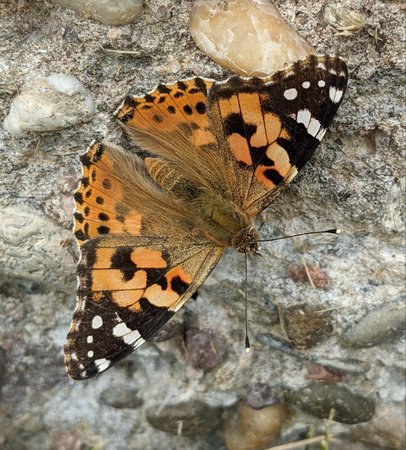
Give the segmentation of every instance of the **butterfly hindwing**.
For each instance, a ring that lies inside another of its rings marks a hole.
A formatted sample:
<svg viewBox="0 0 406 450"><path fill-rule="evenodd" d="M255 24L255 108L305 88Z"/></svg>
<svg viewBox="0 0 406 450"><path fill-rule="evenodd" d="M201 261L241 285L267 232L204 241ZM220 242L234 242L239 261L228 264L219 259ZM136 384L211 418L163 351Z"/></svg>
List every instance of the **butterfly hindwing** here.
<svg viewBox="0 0 406 450"><path fill-rule="evenodd" d="M91 377L105 370L137 348L155 333L184 303L204 280L219 260L222 250L202 243L190 243L190 245L180 245L172 238L135 237L124 235L112 235L87 241L82 246L82 257L78 267L78 302L65 350L65 356L68 373L73 379L83 379Z"/></svg>

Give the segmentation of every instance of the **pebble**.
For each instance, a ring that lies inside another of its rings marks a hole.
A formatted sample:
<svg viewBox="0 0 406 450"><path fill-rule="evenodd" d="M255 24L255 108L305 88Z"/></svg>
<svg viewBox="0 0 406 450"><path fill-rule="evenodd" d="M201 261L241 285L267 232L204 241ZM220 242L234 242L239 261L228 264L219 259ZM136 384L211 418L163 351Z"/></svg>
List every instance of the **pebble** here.
<svg viewBox="0 0 406 450"><path fill-rule="evenodd" d="M400 339L404 332L406 327L406 309L404 301L393 301L374 308L369 311L356 323L352 325L344 332L343 338L343 343L348 346L361 348L373 346L386 343L395 342Z"/></svg>
<svg viewBox="0 0 406 450"><path fill-rule="evenodd" d="M287 308L280 308L280 314L284 329L292 344L299 349L307 349L313 347L324 339L332 331L331 318L331 312L325 310L321 310L320 306L317 307L305 304L298 304Z"/></svg>
<svg viewBox="0 0 406 450"><path fill-rule="evenodd" d="M176 404L162 407L151 407L147 412L146 417L151 426L162 431L175 435L193 436L206 434L217 426L220 420L220 410L212 407L201 401L197 400L189 400L191 401L180 402Z"/></svg>
<svg viewBox="0 0 406 450"><path fill-rule="evenodd" d="M225 350L224 346L212 331L204 331L194 327L186 331L185 343L186 355L186 359L193 368L199 370L206 370L206 371L214 369L222 363L224 356Z"/></svg>
<svg viewBox="0 0 406 450"><path fill-rule="evenodd" d="M267 384L263 383L253 383L250 387L246 397L246 401L249 406L254 409L259 409L279 403L280 403L280 398L276 391L272 387Z"/></svg>
<svg viewBox="0 0 406 450"><path fill-rule="evenodd" d="M307 372L305 378L308 380L316 380L318 381L323 380L333 382L339 382L343 380L343 375L333 372L321 365L312 363L307 368Z"/></svg>
<svg viewBox="0 0 406 450"><path fill-rule="evenodd" d="M80 0L55 0L53 1L61 6L69 8L86 17L90 17L93 19L106 25L122 25L130 23L140 14L143 6L143 0L92 0L87 2Z"/></svg>
<svg viewBox="0 0 406 450"><path fill-rule="evenodd" d="M320 356L312 357L313 362L318 364L335 373L345 375L360 375L365 373L369 371L371 367L369 363L358 359L352 358L337 358L333 359L327 358Z"/></svg>
<svg viewBox="0 0 406 450"><path fill-rule="evenodd" d="M291 395L292 402L305 412L324 419L328 418L331 410L334 409L335 413L333 419L334 421L349 424L356 424L369 421L373 416L375 409L375 403L373 399L367 398L351 391L346 387L342 385L325 381L312 381Z"/></svg>
<svg viewBox="0 0 406 450"><path fill-rule="evenodd" d="M280 404L265 407L261 409L253 409L247 404L241 403L235 413L231 412L226 415L224 429L224 439L226 443L227 450L261 450L269 446L279 437L281 429L286 419L286 410L284 405Z"/></svg>
<svg viewBox="0 0 406 450"><path fill-rule="evenodd" d="M327 290L331 287L331 280L327 273L321 270L316 266L312 265L308 265L306 270L305 266L301 265L291 265L289 268L289 275L294 281L298 281L310 284L313 283L314 287L318 289L322 289ZM309 275L311 279L310 282Z"/></svg>
<svg viewBox="0 0 406 450"><path fill-rule="evenodd" d="M266 77L298 60L302 59L315 52L312 48L282 17L276 8L270 1L256 0L225 0L221 2L214 0L195 0L191 11L189 27L190 32L197 46L208 56L224 67L240 75Z"/></svg>
<svg viewBox="0 0 406 450"><path fill-rule="evenodd" d="M395 450L404 450L406 439L405 416L405 412L403 407L398 407L382 403L377 405L376 412L372 420L365 424L357 425L351 428L351 436L354 441L360 441L372 445Z"/></svg>
<svg viewBox="0 0 406 450"><path fill-rule="evenodd" d="M101 394L100 397L101 402L107 405L118 409L122 409L126 408L131 409L135 409L139 407L143 404L143 399L138 396L138 390L133 388L118 386L107 387Z"/></svg>
<svg viewBox="0 0 406 450"><path fill-rule="evenodd" d="M51 75L46 78L39 78L31 81L22 87L21 93L12 101L9 113L4 121L5 129L15 137L20 137L32 132L41 132L58 130L84 122L89 121L95 113L95 104L91 94L78 79L71 75L60 73Z"/></svg>

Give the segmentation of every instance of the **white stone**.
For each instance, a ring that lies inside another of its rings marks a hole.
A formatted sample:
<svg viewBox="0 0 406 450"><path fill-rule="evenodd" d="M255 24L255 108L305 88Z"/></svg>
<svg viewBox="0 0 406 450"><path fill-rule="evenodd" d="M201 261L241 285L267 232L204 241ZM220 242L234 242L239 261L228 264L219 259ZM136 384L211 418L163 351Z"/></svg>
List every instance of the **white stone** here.
<svg viewBox="0 0 406 450"><path fill-rule="evenodd" d="M255 76L264 77L314 53L313 48L284 20L271 2L263 0L225 0L221 2L217 0L195 0L191 13L189 26L191 35L200 49L222 66L244 76Z"/></svg>
<svg viewBox="0 0 406 450"><path fill-rule="evenodd" d="M107 25L123 25L132 22L141 12L143 4L143 0L62 0L54 0L54 2L60 5L74 10L83 16L90 17L95 20Z"/></svg>
<svg viewBox="0 0 406 450"><path fill-rule="evenodd" d="M95 105L91 93L85 88L81 82L71 75L59 73L51 75L47 78L40 78L30 81L23 87L21 92L12 102L9 113L4 121L5 129L14 136L20 137L32 132L54 131L90 120L95 112Z"/></svg>
<svg viewBox="0 0 406 450"><path fill-rule="evenodd" d="M92 323L91 325L93 329L97 329L101 327L103 325L103 321L101 317L102 316L97 315L92 319Z"/></svg>

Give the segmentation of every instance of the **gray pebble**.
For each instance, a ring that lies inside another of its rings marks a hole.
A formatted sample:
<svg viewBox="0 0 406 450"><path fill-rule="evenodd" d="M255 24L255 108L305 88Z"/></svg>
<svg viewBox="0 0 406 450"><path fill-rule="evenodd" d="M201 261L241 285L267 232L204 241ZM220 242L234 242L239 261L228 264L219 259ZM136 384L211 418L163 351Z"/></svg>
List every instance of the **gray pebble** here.
<svg viewBox="0 0 406 450"><path fill-rule="evenodd" d="M332 409L335 410L333 421L349 424L356 424L369 421L373 416L375 409L375 403L373 399L367 398L351 391L347 387L337 384L324 381L317 381L309 383L291 395L291 398L296 405L305 412L320 418L328 418Z"/></svg>
<svg viewBox="0 0 406 450"><path fill-rule="evenodd" d="M404 302L395 301L377 307L369 311L361 318L359 322L349 327L345 332L343 336L343 341L346 345L354 347L368 347L385 343L393 342L399 339L402 335L406 327L406 311Z"/></svg>
<svg viewBox="0 0 406 450"><path fill-rule="evenodd" d="M147 420L153 427L162 431L175 435L180 434L186 436L201 435L208 432L218 425L220 417L220 410L209 406L205 403L197 400L184 401L177 404L166 406L160 409L156 407L150 408L147 412Z"/></svg>
<svg viewBox="0 0 406 450"><path fill-rule="evenodd" d="M100 396L100 400L105 404L112 407L120 409L128 408L129 409L134 409L140 407L143 403L143 399L138 396L138 390L136 389L119 386L115 387L109 387L102 392Z"/></svg>

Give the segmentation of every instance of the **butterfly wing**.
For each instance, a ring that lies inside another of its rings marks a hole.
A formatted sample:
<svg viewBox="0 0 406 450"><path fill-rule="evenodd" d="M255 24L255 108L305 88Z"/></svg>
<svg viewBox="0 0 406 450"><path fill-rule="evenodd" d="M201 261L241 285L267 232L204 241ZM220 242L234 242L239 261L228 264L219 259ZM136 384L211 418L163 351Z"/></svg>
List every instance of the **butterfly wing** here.
<svg viewBox="0 0 406 450"><path fill-rule="evenodd" d="M94 143L82 158L84 176L75 197L77 205L75 216L75 234L81 246L81 259L77 270L79 282L78 301L65 348L65 359L68 373L74 379L86 379L104 371L138 347L156 332L185 302L205 279L218 262L222 251L190 228L179 203L156 186L148 176L143 162L134 155L126 154L121 150L104 144Z"/></svg>
<svg viewBox="0 0 406 450"><path fill-rule="evenodd" d="M298 62L267 79L244 79L237 77L232 78L223 83L215 83L209 92L208 101L209 115L221 152L233 154L235 171L238 175L239 199L238 203L249 216L254 216L269 205L312 156L336 113L345 92L348 76L345 63L339 57L319 56L310 56L306 59Z"/></svg>
<svg viewBox="0 0 406 450"><path fill-rule="evenodd" d="M115 114L138 145L176 164L188 178L228 198L250 216L254 216L269 205L311 157L335 115L345 92L348 76L345 63L338 57L312 55L275 74L267 79L233 77L221 83L199 78L195 78L170 85L161 85L154 91L142 98L128 97Z"/></svg>

